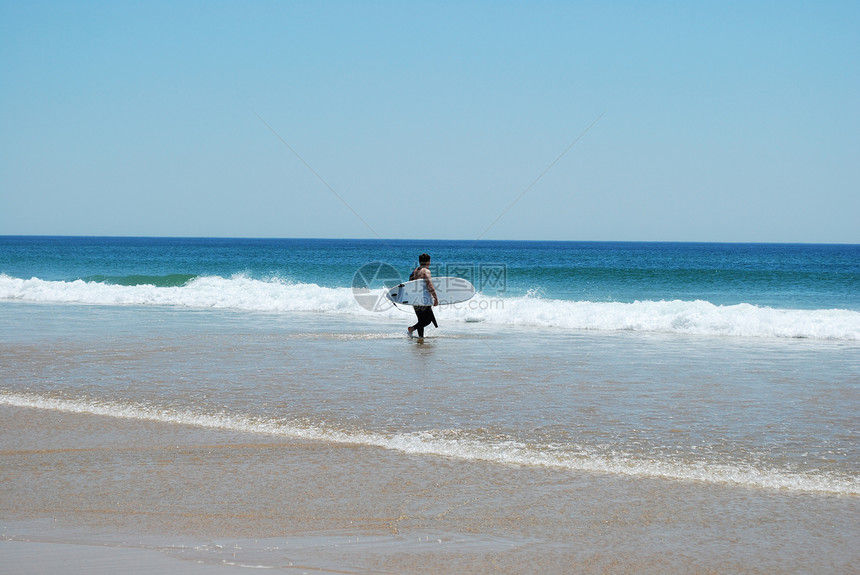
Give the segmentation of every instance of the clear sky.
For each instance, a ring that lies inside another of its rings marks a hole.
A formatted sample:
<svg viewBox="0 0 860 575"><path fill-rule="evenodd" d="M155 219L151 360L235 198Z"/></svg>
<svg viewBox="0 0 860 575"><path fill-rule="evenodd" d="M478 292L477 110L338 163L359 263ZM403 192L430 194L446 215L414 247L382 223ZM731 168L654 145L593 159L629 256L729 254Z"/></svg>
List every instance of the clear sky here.
<svg viewBox="0 0 860 575"><path fill-rule="evenodd" d="M144 1L0 1L0 234L378 238L807 242L860 243L860 2L572 2Z"/></svg>

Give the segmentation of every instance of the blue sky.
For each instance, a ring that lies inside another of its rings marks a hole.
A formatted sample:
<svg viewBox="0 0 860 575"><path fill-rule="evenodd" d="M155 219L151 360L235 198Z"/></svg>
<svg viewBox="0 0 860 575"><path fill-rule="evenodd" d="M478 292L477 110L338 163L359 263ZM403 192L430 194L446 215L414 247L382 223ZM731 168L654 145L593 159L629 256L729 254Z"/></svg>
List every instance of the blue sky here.
<svg viewBox="0 0 860 575"><path fill-rule="evenodd" d="M860 3L851 2L25 2L0 1L0 234L684 241L860 243Z"/></svg>

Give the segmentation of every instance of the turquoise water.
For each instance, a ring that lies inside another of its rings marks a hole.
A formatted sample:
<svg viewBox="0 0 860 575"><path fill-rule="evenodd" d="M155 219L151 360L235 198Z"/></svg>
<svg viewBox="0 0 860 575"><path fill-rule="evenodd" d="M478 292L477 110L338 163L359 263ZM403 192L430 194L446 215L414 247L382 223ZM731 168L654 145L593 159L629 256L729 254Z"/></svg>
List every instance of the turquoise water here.
<svg viewBox="0 0 860 575"><path fill-rule="evenodd" d="M745 303L791 309L846 309L860 311L860 245L814 245L554 242L321 240L1 237L0 242L0 272L8 277L57 281L81 280L128 286L146 284L162 287L180 286L197 277L214 276L229 278L237 275L256 280L278 280L329 287L349 287L358 268L375 260L388 263L407 275L421 252L432 253L436 275L460 275L469 278L483 292L517 297L534 292L548 299L603 302L620 302L674 300L701 300L720 305ZM482 268L487 272L502 270L505 275L502 282L480 277Z"/></svg>
<svg viewBox="0 0 860 575"><path fill-rule="evenodd" d="M455 320L579 329L620 330L858 340L856 312L860 311L860 246L736 244L695 244L326 240L295 240L0 237L0 298L7 300L141 304L243 309L247 311L324 311L355 314L353 293L358 271L384 265L394 277L366 287L375 288L406 279L420 252L431 252L434 276L455 275L471 280L480 292L476 300L454 311Z"/></svg>
<svg viewBox="0 0 860 575"><path fill-rule="evenodd" d="M4 238L0 239L0 341L3 370L0 404L21 406L374 446L413 456L481 460L522 467L535 466L752 489L860 495L860 432L856 418L860 399L860 246L491 242L82 238ZM473 281L481 292L470 302L437 309L438 326L421 345L405 337L405 327L415 320L410 310L391 307L372 311L356 303L356 272L385 264L406 278L421 251L433 255L434 275L461 275Z"/></svg>

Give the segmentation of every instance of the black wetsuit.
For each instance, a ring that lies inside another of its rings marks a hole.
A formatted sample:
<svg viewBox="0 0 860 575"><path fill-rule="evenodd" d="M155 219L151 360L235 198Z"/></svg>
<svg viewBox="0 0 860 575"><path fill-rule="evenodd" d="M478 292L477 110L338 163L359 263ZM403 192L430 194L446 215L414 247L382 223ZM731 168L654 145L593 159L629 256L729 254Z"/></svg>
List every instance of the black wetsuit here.
<svg viewBox="0 0 860 575"><path fill-rule="evenodd" d="M418 321L412 328L417 331L419 337L424 337L424 328L431 323L436 327L438 326L431 306L413 306L417 317Z"/></svg>
<svg viewBox="0 0 860 575"><path fill-rule="evenodd" d="M428 325L432 323L434 327L438 327L433 311L432 306L413 306L417 317L418 321L413 327L412 325L413 330L417 330L418 336L424 338L424 328ZM414 270L410 276L411 281L414 277Z"/></svg>

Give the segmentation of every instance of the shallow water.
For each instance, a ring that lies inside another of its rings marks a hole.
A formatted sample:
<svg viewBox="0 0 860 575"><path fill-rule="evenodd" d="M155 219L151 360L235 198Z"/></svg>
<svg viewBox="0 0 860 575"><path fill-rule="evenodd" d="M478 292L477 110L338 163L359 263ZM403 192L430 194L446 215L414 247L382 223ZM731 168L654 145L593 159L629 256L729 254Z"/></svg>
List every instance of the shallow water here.
<svg viewBox="0 0 860 575"><path fill-rule="evenodd" d="M765 488L856 495L860 493L857 408L860 403L860 357L856 344L843 342L788 341L647 334L564 333L538 328L494 329L477 325L446 326L421 342L404 337L402 326L386 319L378 321L307 314L257 314L130 307L1 304L4 377L0 403L46 408L384 447L408 453L424 453L508 463L735 484Z"/></svg>
<svg viewBox="0 0 860 575"><path fill-rule="evenodd" d="M121 565L133 557L130 573L142 565L157 566L168 557L172 573L198 572L189 566L246 566L344 573L440 573L607 572L672 573L722 572L745 573L856 573L859 498L780 491L529 466L513 466L460 458L418 456L355 444L295 440L244 432L0 405L5 432L0 440L0 515L3 525L0 542L47 544L4 554L4 564L26 574L35 565L60 565L63 572L76 565ZM158 552L159 562L140 555L116 553L116 549Z"/></svg>

